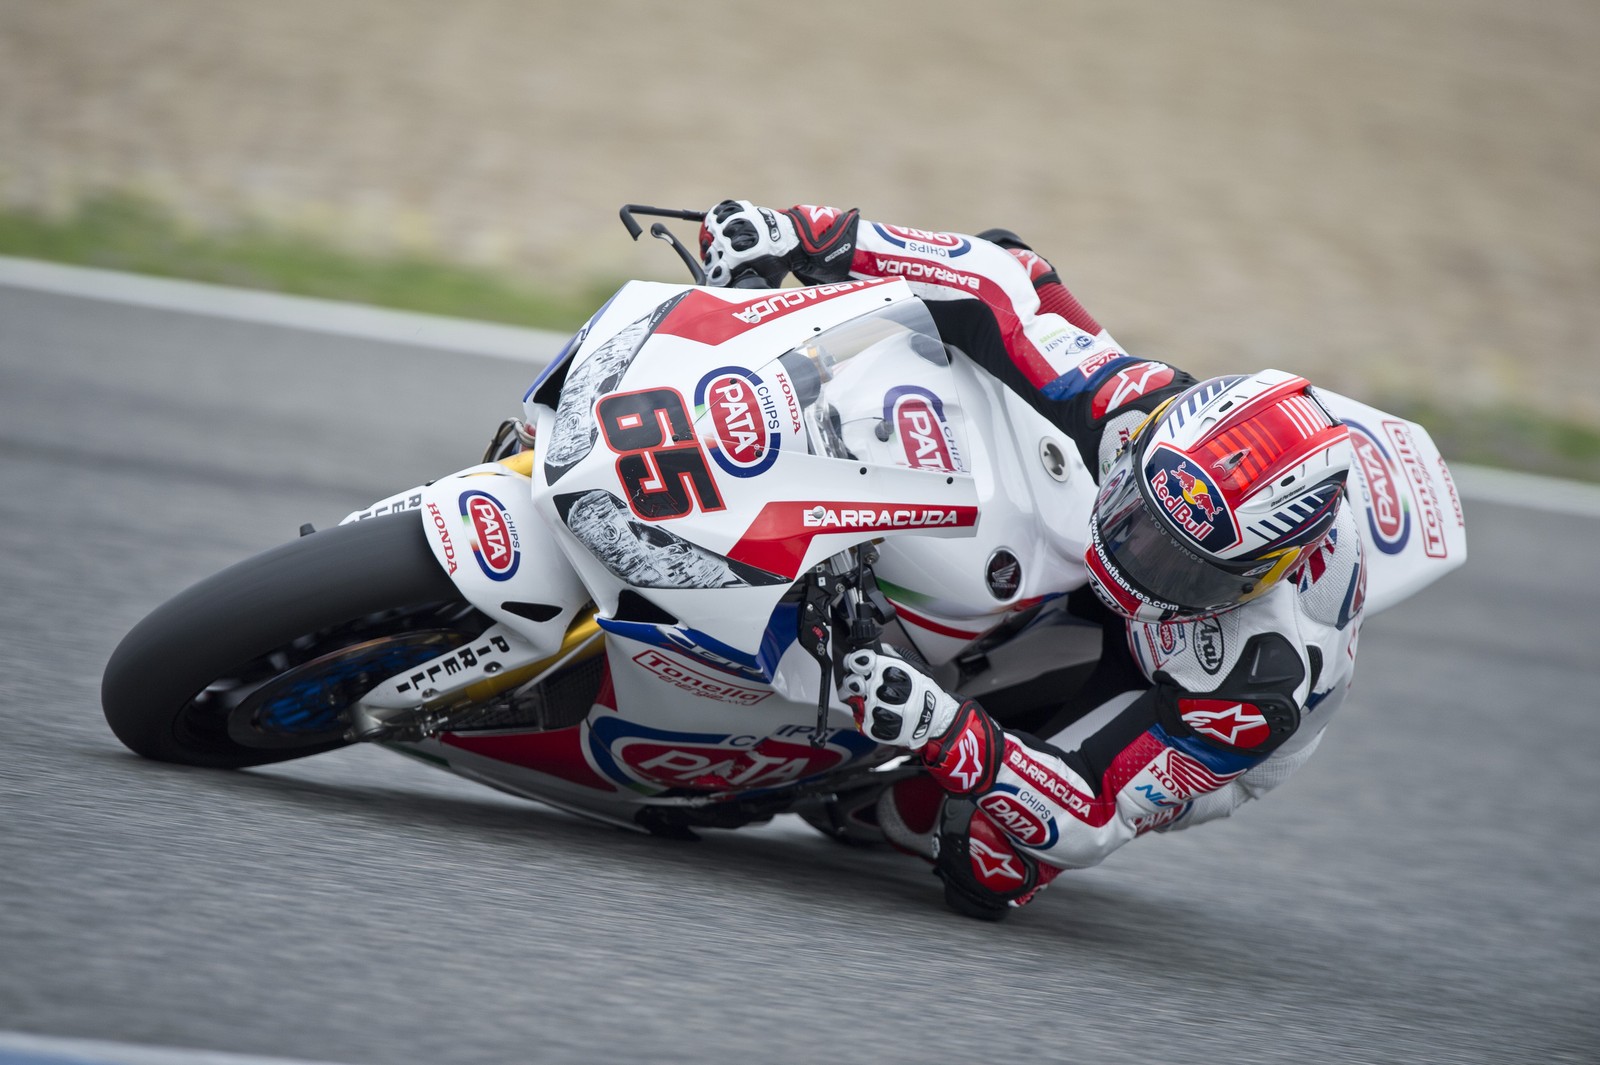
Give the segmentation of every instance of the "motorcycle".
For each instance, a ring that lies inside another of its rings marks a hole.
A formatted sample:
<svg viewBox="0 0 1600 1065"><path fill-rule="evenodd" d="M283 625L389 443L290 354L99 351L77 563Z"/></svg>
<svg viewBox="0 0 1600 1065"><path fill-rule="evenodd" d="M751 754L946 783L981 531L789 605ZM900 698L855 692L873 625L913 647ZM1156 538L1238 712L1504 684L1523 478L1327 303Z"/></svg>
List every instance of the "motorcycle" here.
<svg viewBox="0 0 1600 1065"><path fill-rule="evenodd" d="M978 699L1002 724L1047 736L1065 725L1063 705L1099 659L1101 628L1086 600L1083 554L1096 483L1064 433L941 337L924 305L902 279L857 280L800 288L706 287L699 264L662 221L650 228L688 265L694 284L629 281L592 316L524 394L521 416L502 423L481 462L398 493L199 582L154 611L124 637L104 669L102 709L119 740L146 758L233 769L309 756L353 743L375 743L481 783L600 821L669 836L760 822L787 811L840 838L856 838L836 812L841 798L870 793L914 766L861 734L835 691L844 654L886 642L916 656L947 689ZM1368 616L1399 602L1465 560L1464 518L1448 468L1423 427L1331 392L1318 394L1350 427L1355 459L1347 493L1365 512ZM637 241L640 215L698 221L702 213L625 205L621 220Z"/></svg>

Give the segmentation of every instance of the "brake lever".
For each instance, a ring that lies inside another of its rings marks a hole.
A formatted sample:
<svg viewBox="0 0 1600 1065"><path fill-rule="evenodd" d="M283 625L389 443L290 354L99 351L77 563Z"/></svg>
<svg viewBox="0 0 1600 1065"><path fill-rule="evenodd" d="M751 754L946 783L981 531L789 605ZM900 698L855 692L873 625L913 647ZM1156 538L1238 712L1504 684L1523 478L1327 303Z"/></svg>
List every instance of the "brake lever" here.
<svg viewBox="0 0 1600 1065"><path fill-rule="evenodd" d="M798 624L798 642L819 664L820 676L816 725L810 745L824 747L828 730L827 720L832 694L845 674L844 660L853 652L868 648L881 654L883 625L895 617L894 607L877 587L873 566L878 556L871 543L858 549L854 580L840 581L820 565L807 575Z"/></svg>
<svg viewBox="0 0 1600 1065"><path fill-rule="evenodd" d="M809 744L814 748L825 747L828 730L827 720L834 684L834 665L832 649L832 621L833 579L820 565L808 574L798 624L798 642L818 662L821 673L818 696L816 726Z"/></svg>
<svg viewBox="0 0 1600 1065"><path fill-rule="evenodd" d="M639 214L649 216L672 218L698 222L704 220L706 212L658 208L644 205L626 204L620 210L620 217L631 238L637 241L644 231L634 215ZM651 235L670 244L688 268L696 285L706 285L707 278L703 268L696 258L681 241L664 223L656 222L650 228Z"/></svg>

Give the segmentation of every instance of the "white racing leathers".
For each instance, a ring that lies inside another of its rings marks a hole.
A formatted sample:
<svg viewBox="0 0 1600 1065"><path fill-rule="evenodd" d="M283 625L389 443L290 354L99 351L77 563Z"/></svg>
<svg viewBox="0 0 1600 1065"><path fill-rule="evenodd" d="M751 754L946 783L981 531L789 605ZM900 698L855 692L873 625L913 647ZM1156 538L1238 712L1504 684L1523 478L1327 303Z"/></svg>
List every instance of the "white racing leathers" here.
<svg viewBox="0 0 1600 1065"><path fill-rule="evenodd" d="M1055 735L1043 739L1003 729L982 712L962 714L952 734L922 752L933 776L952 794L968 797L1003 836L974 817L969 839L973 884L1015 904L1026 900L1059 869L1089 867L1141 833L1183 828L1227 816L1242 803L1275 787L1308 759L1351 681L1364 592L1361 537L1347 504L1326 544L1269 593L1229 612L1195 621L1150 624L1107 619L1105 659L1084 693L1093 708ZM1052 266L1007 234L991 231L992 240L859 221L851 264L852 277L903 277L928 302L946 340L960 347L1072 436L1090 469L1101 472L1146 412L1195 381L1180 369L1126 354L1060 283ZM819 230L841 213L828 208L803 207Z"/></svg>
<svg viewBox="0 0 1600 1065"><path fill-rule="evenodd" d="M1136 668L1125 676L1150 683L1111 698L1055 736L1042 740L1023 734L965 726L926 756L934 774L951 792L966 796L1023 851L1057 868L1090 867L1139 834L1188 827L1222 817L1281 783L1310 757L1352 678L1363 593L1362 543L1349 508L1342 512L1328 544L1262 598L1220 615L1187 622L1126 623L1127 646L1107 648L1107 656L1129 654ZM991 887L1004 890L1004 874Z"/></svg>

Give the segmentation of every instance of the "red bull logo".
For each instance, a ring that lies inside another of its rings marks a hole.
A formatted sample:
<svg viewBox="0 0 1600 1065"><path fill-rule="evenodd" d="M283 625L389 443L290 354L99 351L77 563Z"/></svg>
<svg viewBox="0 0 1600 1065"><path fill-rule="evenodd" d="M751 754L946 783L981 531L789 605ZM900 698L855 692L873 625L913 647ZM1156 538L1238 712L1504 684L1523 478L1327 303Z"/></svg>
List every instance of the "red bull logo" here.
<svg viewBox="0 0 1600 1065"><path fill-rule="evenodd" d="M1172 472L1180 486L1180 493L1185 502L1195 509L1203 511L1208 522L1215 519L1216 505L1211 496L1209 486L1188 472L1182 464Z"/></svg>
<svg viewBox="0 0 1600 1065"><path fill-rule="evenodd" d="M1182 455L1165 448L1158 448L1145 468L1151 492L1175 525L1208 550L1218 551L1234 546L1237 541L1234 524L1220 490Z"/></svg>

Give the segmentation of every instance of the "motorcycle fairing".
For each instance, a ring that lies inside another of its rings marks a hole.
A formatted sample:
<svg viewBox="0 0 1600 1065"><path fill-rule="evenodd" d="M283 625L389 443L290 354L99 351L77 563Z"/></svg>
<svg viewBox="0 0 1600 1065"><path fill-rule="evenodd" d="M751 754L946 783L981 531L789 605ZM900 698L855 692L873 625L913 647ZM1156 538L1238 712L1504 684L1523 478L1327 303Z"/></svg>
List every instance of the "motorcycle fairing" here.
<svg viewBox="0 0 1600 1065"><path fill-rule="evenodd" d="M607 369L583 427L560 423L569 399L530 405L542 447L553 435L580 442L552 481L550 464L536 469L533 489L539 512L597 604L602 619L617 619L620 593L635 588L654 606L706 638L695 642L758 656L777 603L797 574L856 543L907 534L970 536L978 521L976 489L958 457L968 453L961 390L926 310L900 280L757 292L698 289L626 286L572 359L569 383L619 335L632 354L623 370ZM633 346L640 321L655 323ZM884 419L886 403L900 423Z"/></svg>
<svg viewBox="0 0 1600 1065"><path fill-rule="evenodd" d="M1426 430L1420 425L1319 387L1316 398L1349 428L1352 460L1347 486L1347 504L1361 508L1357 523L1362 533L1367 584L1364 613L1370 617L1407 598L1465 562L1467 549L1463 509L1447 464Z"/></svg>
<svg viewBox="0 0 1600 1065"><path fill-rule="evenodd" d="M623 501L603 488L553 496L554 508L569 531L616 576L634 588L727 588L789 583L790 579L706 550L657 525L648 525L634 518Z"/></svg>
<svg viewBox="0 0 1600 1065"><path fill-rule="evenodd" d="M568 567L543 562L558 555L548 525L539 517L530 493L530 479L500 463L486 463L464 469L347 515L341 525L397 510L416 510L437 561L472 605L526 641L525 656L534 661L558 650L569 626L588 600L587 591Z"/></svg>
<svg viewBox="0 0 1600 1065"><path fill-rule="evenodd" d="M790 646L796 642L798 631L798 605L781 602L768 618L757 652L753 654L728 645L705 633L686 625L644 622L602 618L596 619L601 628L610 633L692 657L705 666L734 677L765 683L773 681L778 664Z"/></svg>
<svg viewBox="0 0 1600 1065"><path fill-rule="evenodd" d="M1049 597L1082 586L1087 578L1083 562L1088 515L1098 490L1074 443L1016 392L964 358L952 365L966 406L963 416L969 431L965 460L974 475L981 519L970 540L908 536L883 545L875 573L919 652L933 665L946 663L1016 610L1028 609ZM997 589L993 569L1005 555L1018 569L1011 584Z"/></svg>
<svg viewBox="0 0 1600 1065"><path fill-rule="evenodd" d="M588 724L586 742L593 763L607 779L638 793L661 798L685 797L711 791L736 791L745 799L775 788L802 783L838 770L844 764L876 754L878 746L851 728L832 728L821 746L812 746L813 726L798 724L781 726L764 736L755 733L687 732L656 728L618 717L597 717Z"/></svg>

